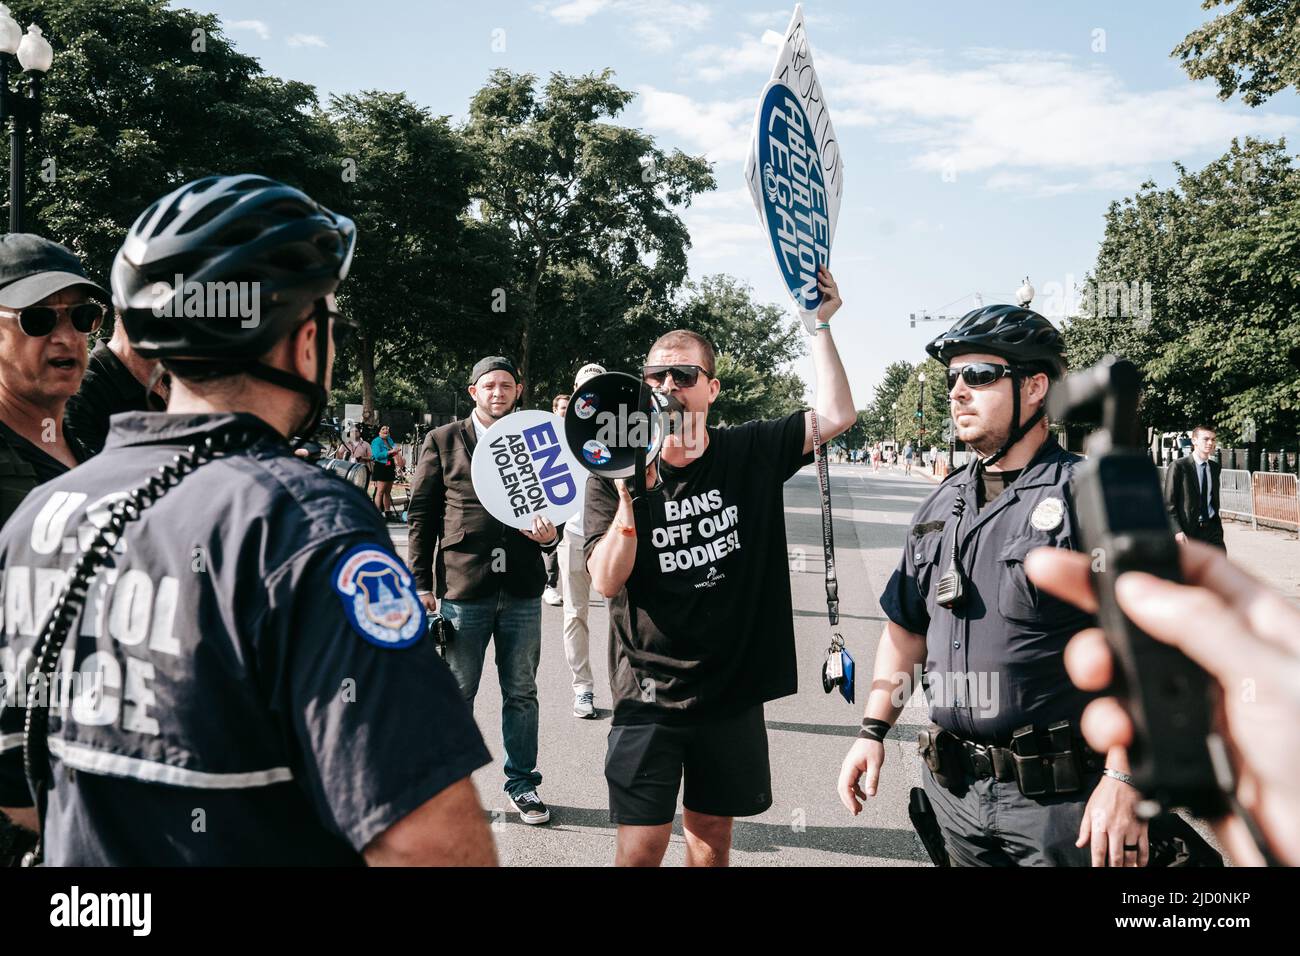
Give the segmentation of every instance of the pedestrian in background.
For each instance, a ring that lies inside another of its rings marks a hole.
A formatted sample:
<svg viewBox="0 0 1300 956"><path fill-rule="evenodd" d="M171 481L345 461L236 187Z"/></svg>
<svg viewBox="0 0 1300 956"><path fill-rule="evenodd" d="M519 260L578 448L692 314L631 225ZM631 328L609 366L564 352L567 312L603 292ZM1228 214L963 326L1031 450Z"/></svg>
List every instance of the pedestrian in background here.
<svg viewBox="0 0 1300 956"><path fill-rule="evenodd" d="M372 471L372 478L375 484L373 499L376 506L385 517L400 521L400 516L394 513L391 492L396 476L396 469L393 457L396 445L391 437L389 425L381 425L377 434L370 444L370 451L373 462Z"/></svg>
<svg viewBox="0 0 1300 956"><path fill-rule="evenodd" d="M1193 449L1191 454L1175 460L1166 470L1165 495L1168 510L1176 527L1176 539L1183 544L1189 539L1202 541L1226 551L1220 510L1221 464L1213 458L1216 447L1216 432L1211 426L1199 425L1192 432Z"/></svg>
<svg viewBox="0 0 1300 956"><path fill-rule="evenodd" d="M563 634L566 659L571 671L574 696L573 713L576 718L595 719L594 683L590 665L590 640L588 618L591 578L586 566L584 514L586 482L579 482L579 511L561 527L561 539L556 554L564 606ZM582 367L575 378L574 393L578 394L584 381L607 371L603 366L592 363Z"/></svg>

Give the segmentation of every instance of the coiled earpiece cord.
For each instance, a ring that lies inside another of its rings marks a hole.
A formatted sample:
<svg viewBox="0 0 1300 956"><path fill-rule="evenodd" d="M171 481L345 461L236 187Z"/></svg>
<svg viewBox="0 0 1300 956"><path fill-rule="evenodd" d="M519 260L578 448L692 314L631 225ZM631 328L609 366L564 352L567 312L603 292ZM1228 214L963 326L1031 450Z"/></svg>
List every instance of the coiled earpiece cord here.
<svg viewBox="0 0 1300 956"><path fill-rule="evenodd" d="M114 504L106 521L74 566L44 626L36 647L36 665L28 681L23 741L23 762L25 775L38 815L37 843L23 860L23 866L36 866L42 862L45 814L50 783L48 733L50 707L47 694L43 692L54 672L65 644L84 607L90 584L109 559L125 528L187 476L219 454L252 444L255 435L245 427L231 427L209 435L176 456L145 483Z"/></svg>

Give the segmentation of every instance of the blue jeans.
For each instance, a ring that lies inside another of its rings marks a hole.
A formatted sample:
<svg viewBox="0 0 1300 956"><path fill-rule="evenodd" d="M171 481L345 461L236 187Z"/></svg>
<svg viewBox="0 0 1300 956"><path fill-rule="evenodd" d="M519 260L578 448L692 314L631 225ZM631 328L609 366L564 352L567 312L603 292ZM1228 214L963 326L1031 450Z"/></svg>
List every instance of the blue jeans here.
<svg viewBox="0 0 1300 956"><path fill-rule="evenodd" d="M501 589L495 596L467 601L442 600L439 613L455 628L455 635L446 648L446 660L467 703L472 707L479 685L489 641L495 636L495 656L502 696L502 730L505 753L506 792L512 797L537 787L543 779L536 769L538 749L538 704L536 676L540 661L541 625L540 597L517 599Z"/></svg>

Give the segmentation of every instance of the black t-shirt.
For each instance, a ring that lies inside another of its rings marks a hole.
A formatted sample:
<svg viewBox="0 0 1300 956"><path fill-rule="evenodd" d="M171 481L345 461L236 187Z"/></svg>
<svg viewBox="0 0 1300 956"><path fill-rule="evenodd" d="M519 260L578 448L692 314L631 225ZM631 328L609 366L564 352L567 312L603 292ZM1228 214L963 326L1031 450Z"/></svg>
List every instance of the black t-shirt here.
<svg viewBox="0 0 1300 956"><path fill-rule="evenodd" d="M610 601L610 669L616 724L668 721L723 714L794 693L798 684L784 518L783 483L813 458L804 454L805 411L781 419L708 429L709 443L703 455L681 469L659 462L663 487L649 495L649 518L637 515L637 559L627 585ZM584 519L588 558L609 528L619 505L614 482L593 476L588 481Z"/></svg>
<svg viewBox="0 0 1300 956"><path fill-rule="evenodd" d="M37 482L43 483L58 477L69 471L69 467L60 460L53 457L0 421L0 441L6 444L24 461L31 466L35 473ZM65 438L74 457L79 463L85 461L91 453L70 433L65 432Z"/></svg>
<svg viewBox="0 0 1300 956"><path fill-rule="evenodd" d="M102 450L109 431L109 419L114 414L151 410L146 389L109 348L106 341L100 340L92 351L78 392L70 398L65 409L65 428L85 445L91 454L97 454Z"/></svg>

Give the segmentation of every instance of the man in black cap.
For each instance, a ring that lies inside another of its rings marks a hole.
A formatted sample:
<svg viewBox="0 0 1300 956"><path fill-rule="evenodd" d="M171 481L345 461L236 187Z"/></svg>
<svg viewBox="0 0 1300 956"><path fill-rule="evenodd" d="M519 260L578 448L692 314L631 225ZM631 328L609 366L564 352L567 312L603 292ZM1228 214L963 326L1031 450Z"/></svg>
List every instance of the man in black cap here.
<svg viewBox="0 0 1300 956"><path fill-rule="evenodd" d="M101 327L109 295L89 278L76 256L63 246L35 235L17 233L0 236L0 520L2 525L36 485L61 475L88 457L87 451L62 429L66 402L78 389L87 365L88 335Z"/></svg>
<svg viewBox="0 0 1300 956"><path fill-rule="evenodd" d="M524 387L514 363L501 355L480 359L470 375L468 391L475 405L468 417L432 430L425 439L411 488L408 509L408 563L414 574L419 598L429 612L439 612L455 631L446 648L446 658L464 696L473 706L489 641L496 639L496 661L503 699L502 712L506 780L504 788L526 824L548 823L551 814L536 792L543 777L536 770L538 747L538 706L536 680L541 644L541 597L546 581L542 552L553 552L558 542L557 528L542 516L534 519L533 530L516 531L493 518L480 502L472 483L471 468L474 448L492 424L514 411Z"/></svg>

